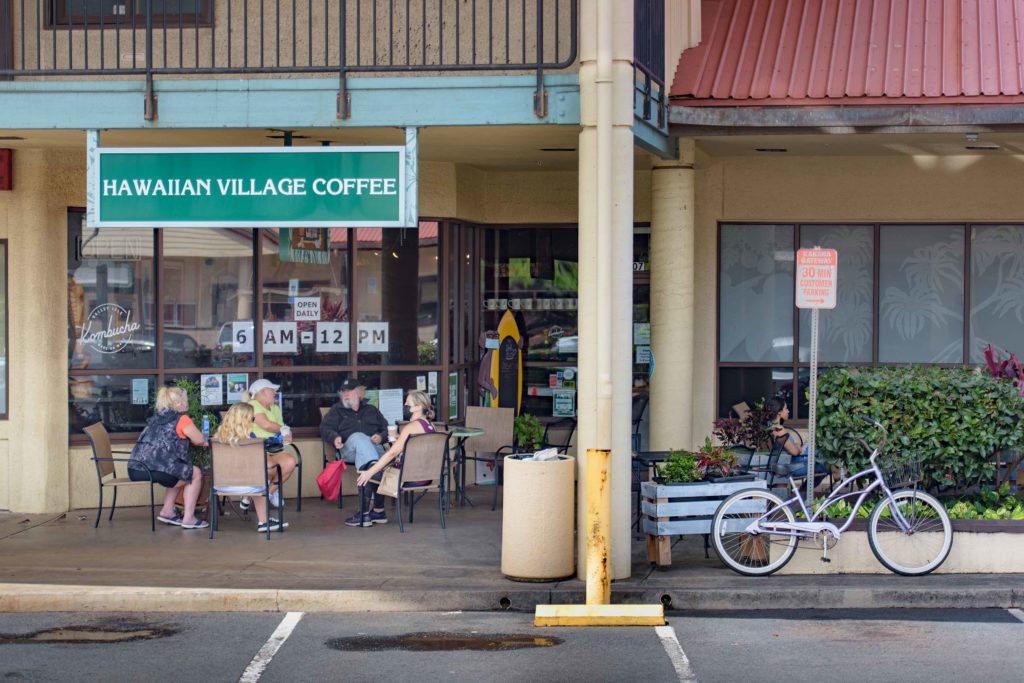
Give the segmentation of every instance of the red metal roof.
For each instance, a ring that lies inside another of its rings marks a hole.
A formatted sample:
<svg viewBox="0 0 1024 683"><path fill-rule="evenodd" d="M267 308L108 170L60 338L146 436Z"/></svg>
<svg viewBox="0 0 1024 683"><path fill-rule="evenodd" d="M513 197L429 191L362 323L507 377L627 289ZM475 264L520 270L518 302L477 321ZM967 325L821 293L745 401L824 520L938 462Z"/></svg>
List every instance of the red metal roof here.
<svg viewBox="0 0 1024 683"><path fill-rule="evenodd" d="M702 39L700 45L682 53L670 94L680 105L772 105L1024 103L1024 0L702 0Z"/></svg>

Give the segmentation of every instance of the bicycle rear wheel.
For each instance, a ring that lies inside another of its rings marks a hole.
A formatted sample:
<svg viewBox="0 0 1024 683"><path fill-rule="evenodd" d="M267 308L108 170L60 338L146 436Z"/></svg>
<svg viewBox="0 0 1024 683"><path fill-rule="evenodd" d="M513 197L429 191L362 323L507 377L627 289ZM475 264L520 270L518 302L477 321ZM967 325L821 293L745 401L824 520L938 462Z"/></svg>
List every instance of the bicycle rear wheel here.
<svg viewBox="0 0 1024 683"><path fill-rule="evenodd" d="M716 552L725 565L739 574L750 576L766 576L778 571L790 560L797 547L797 538L790 536L766 532L750 533L746 529L759 518L761 522L795 522L794 512L778 496L763 489L750 489L733 494L720 505L712 521L711 536Z"/></svg>
<svg viewBox="0 0 1024 683"><path fill-rule="evenodd" d="M873 511L868 524L868 538L871 549L880 563L894 573L907 576L917 576L927 574L936 569L943 563L950 552L953 538L951 523L943 506L933 496L921 491L904 490L895 492L892 499L884 498ZM897 508L909 525L909 530L905 531L898 524L893 513L893 507Z"/></svg>

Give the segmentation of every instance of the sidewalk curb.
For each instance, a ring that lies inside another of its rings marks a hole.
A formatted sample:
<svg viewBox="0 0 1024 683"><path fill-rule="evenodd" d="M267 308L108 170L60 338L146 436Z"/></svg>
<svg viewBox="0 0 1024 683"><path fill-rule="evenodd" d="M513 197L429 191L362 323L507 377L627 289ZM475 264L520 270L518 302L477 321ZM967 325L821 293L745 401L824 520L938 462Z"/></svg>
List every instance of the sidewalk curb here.
<svg viewBox="0 0 1024 683"><path fill-rule="evenodd" d="M0 583L0 612L302 612L501 611L532 612L537 604L583 604L583 589L537 588L500 591L492 590L427 591L224 589L198 588L98 586ZM627 604L661 604L676 610L877 609L894 608L1007 608L1024 606L1024 590L1011 588L907 588L772 588L763 590L730 588L626 589L613 591L613 602Z"/></svg>

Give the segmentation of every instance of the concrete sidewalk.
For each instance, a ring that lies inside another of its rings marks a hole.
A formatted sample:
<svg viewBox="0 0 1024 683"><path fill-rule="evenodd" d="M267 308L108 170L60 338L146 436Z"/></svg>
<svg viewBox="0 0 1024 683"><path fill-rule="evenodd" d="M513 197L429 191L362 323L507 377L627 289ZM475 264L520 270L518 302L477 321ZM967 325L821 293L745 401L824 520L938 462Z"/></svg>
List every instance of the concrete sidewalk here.
<svg viewBox="0 0 1024 683"><path fill-rule="evenodd" d="M148 511L141 507L119 510L113 522L104 521L93 530L94 509L53 516L0 514L0 611L277 611L532 610L536 604L583 602L584 588L580 581L525 583L509 581L500 574L501 514L485 506L451 511L446 531L440 528L435 507L428 503L417 507L417 522L400 535L397 522L365 529L344 527L342 520L353 511L355 500L347 499L344 511L316 499L306 499L302 513L286 508L290 529L269 541L254 532L255 521L226 516L214 541L202 530L190 531L158 524L156 534L149 531ZM915 578L881 575L741 577L724 568L716 559L705 560L700 537L680 542L674 549L675 563L665 571L650 569L642 540L633 541L633 578L613 584L613 602L662 603L677 609L755 609L949 607L1018 607L1024 604L1024 575L937 575Z"/></svg>

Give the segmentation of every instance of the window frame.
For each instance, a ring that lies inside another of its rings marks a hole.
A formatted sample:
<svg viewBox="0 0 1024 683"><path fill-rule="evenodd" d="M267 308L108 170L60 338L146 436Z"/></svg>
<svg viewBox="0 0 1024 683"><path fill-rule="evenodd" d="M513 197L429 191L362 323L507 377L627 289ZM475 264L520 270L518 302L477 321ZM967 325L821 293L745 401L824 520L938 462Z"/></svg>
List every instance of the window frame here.
<svg viewBox="0 0 1024 683"><path fill-rule="evenodd" d="M136 0L121 0L121 4L125 7L125 13L104 15L98 14L68 16L67 7L72 0L54 0L45 6L45 27L52 30L67 30L89 28L111 28L140 30L146 27L146 11L135 11ZM214 11L215 3L210 0L197 0L202 3L200 12L175 12L153 13L152 18L155 27L159 24L163 28L208 28L213 26L215 17Z"/></svg>
<svg viewBox="0 0 1024 683"><path fill-rule="evenodd" d="M7 238L1 238L0 245L3 250L3 258L4 276L1 284L3 288L4 352L4 386L6 394L4 402L4 410L0 412L0 420L10 420L10 346L9 289L10 273L9 242Z"/></svg>
<svg viewBox="0 0 1024 683"><path fill-rule="evenodd" d="M971 286L972 238L975 228L990 226L1015 226L1024 231L1024 220L988 221L953 220L935 221L921 220L887 221L839 220L808 221L732 221L720 220L716 222L715 341L715 375L714 394L715 416L720 417L719 410L721 372L722 368L786 368L791 370L798 392L800 371L810 369L810 362L799 360L800 336L800 309L793 307L793 349L790 361L732 362L721 360L722 309L721 286L722 226L746 226L793 225L793 254L800 248L802 226L815 226L852 225L870 227L873 232L871 362L818 362L819 372L831 367L881 367L906 365L906 362L880 362L879 355L880 294L879 290L881 230L886 227L925 225L937 227L964 227L963 275L964 289L962 320L962 355L959 362L947 363L913 363L917 365L935 367L956 367L978 365L970 361L971 313ZM806 416L799 413L799 399L790 406L792 417L790 423L795 426L807 426Z"/></svg>

